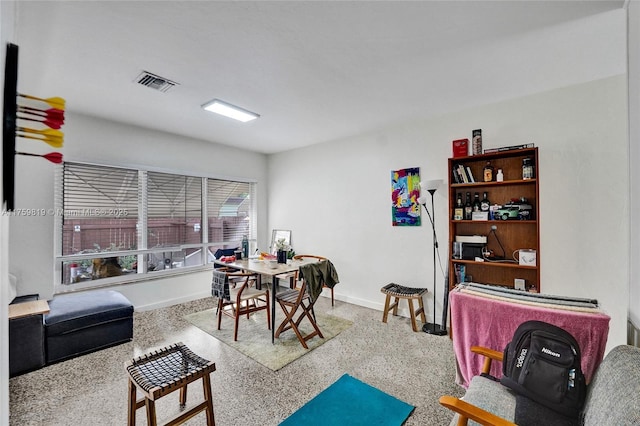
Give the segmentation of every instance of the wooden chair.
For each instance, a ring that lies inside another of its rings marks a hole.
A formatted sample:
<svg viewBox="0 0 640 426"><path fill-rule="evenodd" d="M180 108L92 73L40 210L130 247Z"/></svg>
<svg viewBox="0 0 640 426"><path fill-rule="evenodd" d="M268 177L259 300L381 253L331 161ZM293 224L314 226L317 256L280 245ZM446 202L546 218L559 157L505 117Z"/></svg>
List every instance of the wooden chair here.
<svg viewBox="0 0 640 426"><path fill-rule="evenodd" d="M326 260L327 260L327 258L322 256L314 255L308 255L304 254L302 255L296 255L292 258L296 260L311 259L316 259L317 261ZM332 308L334 305L334 291L333 287L328 287L327 285L323 285L323 288L329 288L331 293L331 300ZM299 280L298 272L296 271L294 279L294 288L296 288L297 287L297 283Z"/></svg>
<svg viewBox="0 0 640 426"><path fill-rule="evenodd" d="M234 341L237 341L239 321L240 316L245 315L249 318L249 314L266 309L268 329L271 329L269 291L266 286L260 290L254 286L257 281L257 274L253 273L237 271L229 268L219 268L213 270L212 291L212 296L218 297L217 314L217 329L220 330L222 317L223 314L234 318Z"/></svg>
<svg viewBox="0 0 640 426"><path fill-rule="evenodd" d="M308 291L306 282L303 278L301 287L282 291L276 294L276 299L280 305L284 312L286 317L275 332L276 339L283 332L290 329L294 331L300 342L305 349L308 349L307 341L315 336L319 336L320 338L324 338L315 320L315 316L313 312L313 308L315 301L312 301ZM299 327L304 318L308 319L314 331L304 336L301 333ZM299 311L299 316L295 316Z"/></svg>

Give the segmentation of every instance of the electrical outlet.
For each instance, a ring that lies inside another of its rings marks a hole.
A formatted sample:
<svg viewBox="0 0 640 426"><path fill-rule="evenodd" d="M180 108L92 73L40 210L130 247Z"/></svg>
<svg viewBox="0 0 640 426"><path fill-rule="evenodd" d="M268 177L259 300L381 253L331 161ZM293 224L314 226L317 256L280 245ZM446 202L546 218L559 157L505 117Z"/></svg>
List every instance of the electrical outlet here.
<svg viewBox="0 0 640 426"><path fill-rule="evenodd" d="M526 282L524 279L520 279L516 278L515 280L514 278L514 288L517 290L522 290L524 291L526 287Z"/></svg>

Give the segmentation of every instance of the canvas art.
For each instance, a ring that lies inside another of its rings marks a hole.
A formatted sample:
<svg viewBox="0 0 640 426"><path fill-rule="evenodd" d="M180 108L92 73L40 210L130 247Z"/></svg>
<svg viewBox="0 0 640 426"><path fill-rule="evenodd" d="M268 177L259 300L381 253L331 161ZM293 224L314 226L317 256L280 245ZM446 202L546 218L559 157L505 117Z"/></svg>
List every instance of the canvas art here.
<svg viewBox="0 0 640 426"><path fill-rule="evenodd" d="M419 167L402 169L391 172L391 188L392 210L392 226L421 226L420 206L418 200L420 193L420 172Z"/></svg>

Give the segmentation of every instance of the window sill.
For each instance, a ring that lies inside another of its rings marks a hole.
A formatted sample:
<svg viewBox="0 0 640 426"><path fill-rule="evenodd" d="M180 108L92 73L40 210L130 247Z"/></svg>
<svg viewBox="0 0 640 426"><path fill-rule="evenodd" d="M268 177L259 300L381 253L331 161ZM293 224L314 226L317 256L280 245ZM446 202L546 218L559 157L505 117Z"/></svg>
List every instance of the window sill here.
<svg viewBox="0 0 640 426"><path fill-rule="evenodd" d="M208 271L211 271L213 267L211 264L185 267L167 270L149 272L142 274L127 274L119 276L94 280L89 280L71 284L54 284L54 294L66 293L75 291L101 288L132 284L183 275Z"/></svg>

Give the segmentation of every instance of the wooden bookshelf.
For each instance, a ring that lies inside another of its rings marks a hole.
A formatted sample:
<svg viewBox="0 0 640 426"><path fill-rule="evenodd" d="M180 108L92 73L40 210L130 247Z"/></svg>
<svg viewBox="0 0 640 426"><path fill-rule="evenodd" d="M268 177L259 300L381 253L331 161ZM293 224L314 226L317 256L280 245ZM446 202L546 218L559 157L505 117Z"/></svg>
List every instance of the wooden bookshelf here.
<svg viewBox="0 0 640 426"><path fill-rule="evenodd" d="M456 271L463 267L467 278L470 274L473 282L497 285L513 288L515 278L525 279L526 289L540 292L540 251L539 228L539 173L538 148L527 148L487 154L453 158L448 159L449 185L449 280L450 289L458 283ZM524 198L533 207L527 220L517 218L503 220L499 218L492 220L453 220L453 214L457 196L460 192L464 203L468 191L472 200L477 191L482 199L483 192L487 192L491 204L504 205L514 199ZM479 235L487 237L486 249L493 253L494 257L483 257L484 261L453 259L453 245L456 235ZM513 258L513 252L521 249L536 249L536 266L519 265ZM470 170L475 182L457 183L454 172L461 164L465 170ZM530 158L534 165L534 177L530 179L522 179L522 163L525 158ZM488 160L494 168L494 180L490 182L483 182L483 170ZM504 177L503 182L495 182L495 176L498 169L502 169ZM504 250L504 255L496 237L496 234ZM495 233L491 232L492 226L496 227Z"/></svg>

